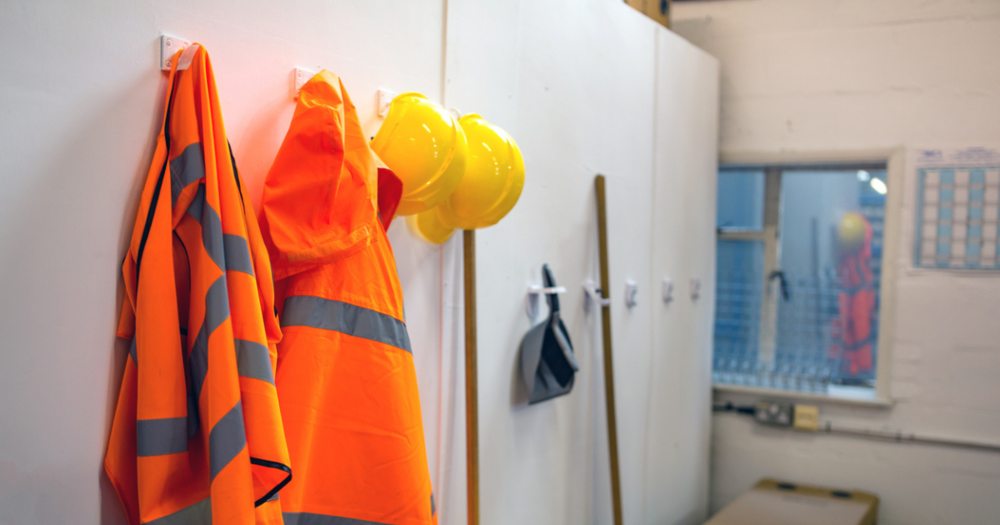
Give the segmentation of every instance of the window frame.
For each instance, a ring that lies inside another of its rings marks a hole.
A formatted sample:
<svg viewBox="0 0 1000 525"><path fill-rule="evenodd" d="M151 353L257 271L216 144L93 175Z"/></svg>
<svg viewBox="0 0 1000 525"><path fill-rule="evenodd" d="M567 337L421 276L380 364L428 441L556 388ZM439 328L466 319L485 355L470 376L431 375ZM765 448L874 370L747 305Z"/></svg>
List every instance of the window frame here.
<svg viewBox="0 0 1000 525"><path fill-rule="evenodd" d="M713 383L713 390L839 403L888 407L893 404L890 388L892 357L892 344L895 322L895 284L901 238L900 231L904 185L904 153L902 148L848 151L770 152L723 151L720 155L719 170L744 168L765 170L764 218L761 230L741 228L718 229L717 240L755 240L764 242L764 277L777 268L780 247L779 240L781 175L784 170L805 169L836 170L885 169L889 190L886 198L880 290L879 331L877 340L878 356L873 397L856 397L829 393L822 394L762 387ZM762 352L775 350L773 344L766 351L763 339L775 334L777 315L777 292L769 289L778 284L765 282L761 314Z"/></svg>

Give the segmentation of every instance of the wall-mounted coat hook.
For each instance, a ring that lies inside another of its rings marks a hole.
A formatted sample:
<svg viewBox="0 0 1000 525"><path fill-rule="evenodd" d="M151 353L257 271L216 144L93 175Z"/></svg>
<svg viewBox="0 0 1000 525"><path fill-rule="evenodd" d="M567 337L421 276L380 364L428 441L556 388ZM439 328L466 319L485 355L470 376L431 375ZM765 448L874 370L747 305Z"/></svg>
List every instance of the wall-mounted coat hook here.
<svg viewBox="0 0 1000 525"><path fill-rule="evenodd" d="M610 305L610 298L605 299L601 297L601 290L593 280L588 279L583 284L583 288L585 292L585 301L584 306L585 312L590 312L593 303L603 307Z"/></svg>
<svg viewBox="0 0 1000 525"><path fill-rule="evenodd" d="M397 93L384 89L377 89L377 115L380 117L385 117L388 113L392 100L396 97Z"/></svg>
<svg viewBox="0 0 1000 525"><path fill-rule="evenodd" d="M699 300L701 293L701 280L698 278L690 278L690 294L692 300Z"/></svg>
<svg viewBox="0 0 1000 525"><path fill-rule="evenodd" d="M661 289L662 298L664 303L668 304L672 302L674 298L673 296L674 290L674 283L672 279L668 278L664 278L662 282Z"/></svg>
<svg viewBox="0 0 1000 525"><path fill-rule="evenodd" d="M638 305L637 297L638 291L638 284L633 280L627 280L625 284L625 303L626 307L630 309Z"/></svg>
<svg viewBox="0 0 1000 525"><path fill-rule="evenodd" d="M526 312L530 320L533 320L537 318L539 311L540 296L546 294L557 294L566 293L566 288L562 286L548 287L544 287L537 285L532 285L528 288L526 300Z"/></svg>
<svg viewBox="0 0 1000 525"><path fill-rule="evenodd" d="M296 66L293 70L293 87L292 98L297 99L302 87L314 76L317 74L317 71ZM398 93L383 88L379 88L376 93L376 112L379 117L385 117L387 114L392 101Z"/></svg>
<svg viewBox="0 0 1000 525"><path fill-rule="evenodd" d="M293 87L292 98L296 100L303 85L316 75L316 71L299 67L295 67L293 70Z"/></svg>
<svg viewBox="0 0 1000 525"><path fill-rule="evenodd" d="M184 49L185 51L180 57L177 69L184 70L189 67L194 55L197 50L197 45L193 45L190 41L177 37L171 35L161 34L160 39L160 70L169 72L172 66L171 62L177 51Z"/></svg>

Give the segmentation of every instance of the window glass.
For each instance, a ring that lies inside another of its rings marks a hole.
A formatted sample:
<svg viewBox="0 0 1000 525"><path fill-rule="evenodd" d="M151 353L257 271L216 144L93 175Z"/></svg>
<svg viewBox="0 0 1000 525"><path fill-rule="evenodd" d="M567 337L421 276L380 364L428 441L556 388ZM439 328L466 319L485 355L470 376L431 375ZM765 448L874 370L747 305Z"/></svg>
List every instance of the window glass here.
<svg viewBox="0 0 1000 525"><path fill-rule="evenodd" d="M717 246L717 262L716 311L714 334L714 357L713 374L716 382L745 384L745 378L756 375L757 368L762 294L763 260L763 243L759 241L719 240Z"/></svg>
<svg viewBox="0 0 1000 525"><path fill-rule="evenodd" d="M721 170L719 177L719 238L717 242L717 291L714 342L713 378L714 382L859 397L873 397L876 373L884 215L887 189L885 170L824 170L784 169L780 171L780 201L764 203L764 170ZM777 231L763 229L764 206L774 206L778 218Z"/></svg>
<svg viewBox="0 0 1000 525"><path fill-rule="evenodd" d="M786 170L782 173L779 254L779 268L783 272L785 291L778 300L777 332L774 359L776 387L799 390L825 390L828 383L867 386L874 386L881 264L882 230L885 195L875 189L887 189L872 180L885 181L885 171L822 171Z"/></svg>
<svg viewBox="0 0 1000 525"><path fill-rule="evenodd" d="M745 229L758 230L762 228L764 200L764 170L720 170L718 181L717 212L717 227L724 229Z"/></svg>

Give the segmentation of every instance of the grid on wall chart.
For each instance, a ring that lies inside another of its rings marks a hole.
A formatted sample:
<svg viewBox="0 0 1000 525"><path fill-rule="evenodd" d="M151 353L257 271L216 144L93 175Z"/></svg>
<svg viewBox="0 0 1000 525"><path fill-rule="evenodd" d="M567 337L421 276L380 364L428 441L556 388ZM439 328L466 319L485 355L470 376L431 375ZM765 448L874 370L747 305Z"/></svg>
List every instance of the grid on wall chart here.
<svg viewBox="0 0 1000 525"><path fill-rule="evenodd" d="M998 254L998 211L1000 207L1000 166L984 167L930 167L918 169L918 191L917 224L915 263L916 267L962 269L1000 269L1000 258Z"/></svg>

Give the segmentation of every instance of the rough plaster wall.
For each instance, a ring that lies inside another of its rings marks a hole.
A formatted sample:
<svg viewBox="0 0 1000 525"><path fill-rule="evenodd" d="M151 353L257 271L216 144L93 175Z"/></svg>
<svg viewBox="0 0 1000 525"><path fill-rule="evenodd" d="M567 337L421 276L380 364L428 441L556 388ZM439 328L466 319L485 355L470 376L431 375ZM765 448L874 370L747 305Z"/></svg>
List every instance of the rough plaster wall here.
<svg viewBox="0 0 1000 525"><path fill-rule="evenodd" d="M762 0L675 3L675 31L718 58L722 66L722 151L825 151L898 147L999 146L1000 137L1000 2L962 0L873 2L864 0L837 1ZM890 410L822 404L820 417L849 425L908 431L982 441L1000 442L1000 326L995 319L1000 303L1000 276L914 270L911 262L915 181L906 179L903 200L897 269L891 393L897 402ZM888 444L765 429L737 416L721 415L713 418L711 503L716 511L763 476L776 476L802 482L868 489L882 497L880 522L891 525L940 523L995 524L1000 513L1000 454L920 446ZM755 398L717 395L717 399L747 402Z"/></svg>
<svg viewBox="0 0 1000 525"><path fill-rule="evenodd" d="M681 214L658 215L657 227L681 270L651 268L653 177L669 176L686 183L655 188L671 197L713 205L717 65L714 60L616 0L475 2L468 0L230 2L12 1L4 4L0 30L0 308L0 524L124 523L124 516L101 466L126 348L115 346L114 331L121 295L119 270L162 113L163 75L155 68L161 31L198 40L211 52L228 134L255 205L267 170L287 129L293 108L291 67L326 68L341 75L368 135L378 130L374 96L376 88L417 91L465 111L476 111L509 130L520 143L530 173L520 204L502 224L478 234L483 523L606 523L610 521L602 378L595 316L583 314L580 281L597 275L593 174L608 174L619 417L625 512L628 523L697 523L706 511L708 420L708 331L688 331L686 323L711 318L711 299L668 310L654 299L659 275L697 273L711 290L711 236L688 232ZM439 248L414 239L401 220L389 230L404 291L407 320L417 368L430 465L444 524L464 524L464 431L461 372L461 242L457 238ZM522 305L527 284L540 282L540 263L549 261L568 290L562 305L584 368L572 396L527 408L514 369L516 345L529 324ZM626 312L620 296L626 277L640 282L640 308ZM674 319L675 334L653 333L653 314ZM694 399L699 407L681 410L653 392ZM663 416L647 431L649 411ZM683 372L678 363L690 363L698 372ZM674 145L657 155L659 140Z"/></svg>

